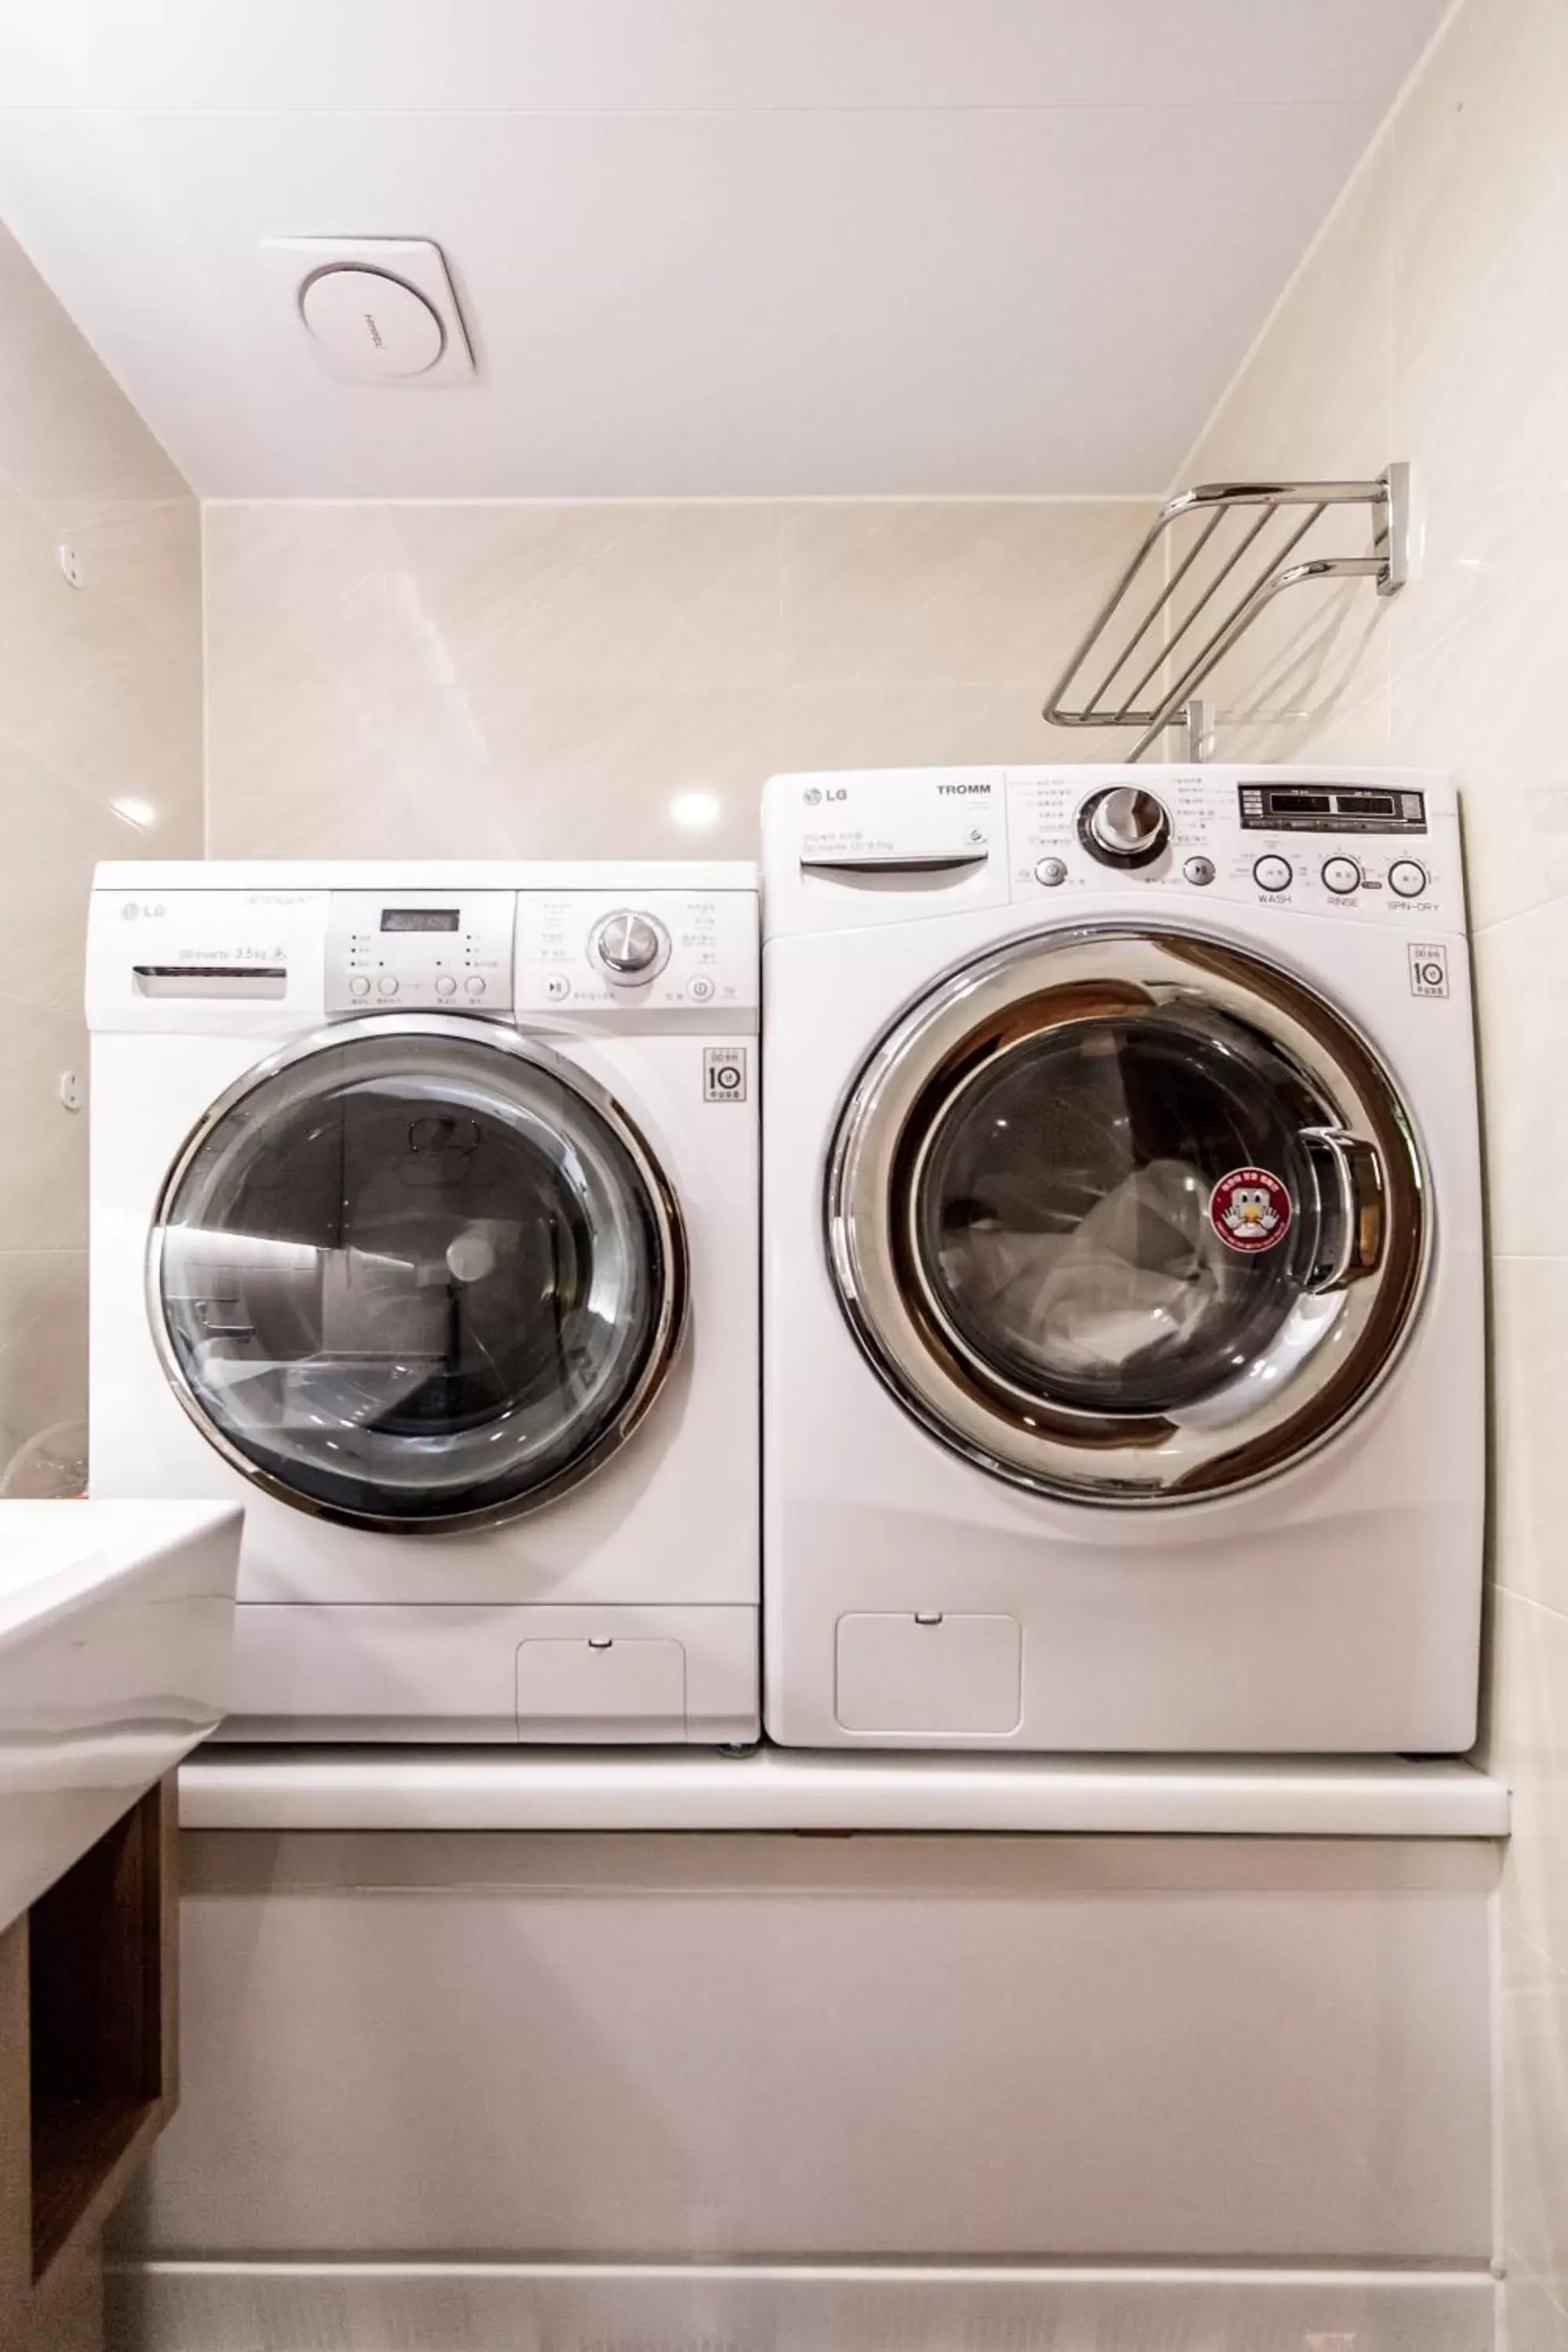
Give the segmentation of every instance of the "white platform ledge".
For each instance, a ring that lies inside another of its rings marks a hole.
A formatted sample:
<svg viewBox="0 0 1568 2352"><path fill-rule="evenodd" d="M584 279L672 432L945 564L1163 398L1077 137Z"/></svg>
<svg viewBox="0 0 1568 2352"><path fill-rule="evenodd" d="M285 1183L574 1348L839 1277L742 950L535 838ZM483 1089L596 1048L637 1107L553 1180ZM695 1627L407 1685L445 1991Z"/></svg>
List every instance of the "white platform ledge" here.
<svg viewBox="0 0 1568 2352"><path fill-rule="evenodd" d="M816 1753L762 1748L742 1757L686 1749L247 1748L212 1744L183 1768L180 1783L182 1825L195 1830L985 1832L1005 1834L1113 1833L1394 1838L1502 1838L1510 1826L1505 1786L1462 1761L1385 1759L1139 1759Z"/></svg>

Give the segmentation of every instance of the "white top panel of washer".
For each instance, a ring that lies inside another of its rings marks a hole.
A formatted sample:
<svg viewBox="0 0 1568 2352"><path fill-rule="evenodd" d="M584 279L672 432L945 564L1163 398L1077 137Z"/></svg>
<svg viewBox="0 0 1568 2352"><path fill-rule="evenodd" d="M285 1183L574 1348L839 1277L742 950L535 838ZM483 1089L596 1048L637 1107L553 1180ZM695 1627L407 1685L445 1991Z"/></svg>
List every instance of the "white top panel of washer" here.
<svg viewBox="0 0 1568 2352"><path fill-rule="evenodd" d="M1018 904L1063 921L1105 914L1203 921L1209 908L1317 916L1462 937L1466 921L1456 791L1447 778L1428 771L1234 765L1199 767L1071 764L1057 767L892 770L775 776L763 796L764 934L847 929ZM1154 799L1168 827L1157 853L1135 866L1112 863L1091 848L1086 819L1096 800L1121 787Z"/></svg>
<svg viewBox="0 0 1568 2352"><path fill-rule="evenodd" d="M755 1034L759 989L756 869L742 863L309 864L105 866L98 868L89 929L86 1006L91 1029L289 1035L322 1018L437 1013L591 1029Z"/></svg>

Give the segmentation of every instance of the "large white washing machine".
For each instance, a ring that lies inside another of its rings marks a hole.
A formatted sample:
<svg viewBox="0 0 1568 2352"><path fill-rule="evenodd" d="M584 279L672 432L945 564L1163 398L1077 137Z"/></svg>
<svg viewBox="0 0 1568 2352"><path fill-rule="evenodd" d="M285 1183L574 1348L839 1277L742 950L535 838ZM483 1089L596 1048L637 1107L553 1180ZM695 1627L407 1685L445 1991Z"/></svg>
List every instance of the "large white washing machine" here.
<svg viewBox="0 0 1568 2352"><path fill-rule="evenodd" d="M767 788L764 826L764 1716L786 1744L1160 1751L1462 1751L1476 1732L1484 1496L1481 1203L1467 941L1456 794L1427 772L1084 767L781 776Z"/></svg>
<svg viewBox="0 0 1568 2352"><path fill-rule="evenodd" d="M745 1741L758 1733L757 905L753 868L700 865L104 866L96 876L87 961L92 1076L90 1457L95 1494L245 1499L232 1738Z"/></svg>

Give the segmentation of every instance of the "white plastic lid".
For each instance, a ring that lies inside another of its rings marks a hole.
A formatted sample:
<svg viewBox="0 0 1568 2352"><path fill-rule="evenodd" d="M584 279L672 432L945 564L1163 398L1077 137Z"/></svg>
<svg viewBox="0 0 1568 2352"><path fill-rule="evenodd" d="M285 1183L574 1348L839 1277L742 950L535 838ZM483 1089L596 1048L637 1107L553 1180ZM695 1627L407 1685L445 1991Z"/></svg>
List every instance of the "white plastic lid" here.
<svg viewBox="0 0 1568 2352"><path fill-rule="evenodd" d="M367 376L405 379L426 372L440 357L447 339L437 313L422 297L400 280L382 272L348 266L323 268L306 282L300 296L300 311L308 329L338 362Z"/></svg>

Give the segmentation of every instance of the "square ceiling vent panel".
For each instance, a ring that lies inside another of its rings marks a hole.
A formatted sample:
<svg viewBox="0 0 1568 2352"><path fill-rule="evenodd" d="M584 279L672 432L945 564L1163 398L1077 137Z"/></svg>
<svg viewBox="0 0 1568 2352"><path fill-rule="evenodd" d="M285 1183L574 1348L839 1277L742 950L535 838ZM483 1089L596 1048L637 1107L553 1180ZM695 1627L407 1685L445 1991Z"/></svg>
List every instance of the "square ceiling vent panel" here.
<svg viewBox="0 0 1568 2352"><path fill-rule="evenodd" d="M328 373L344 381L406 386L469 382L476 372L466 329L442 252L434 242L412 239L269 238L261 245L262 260L279 282L279 301L291 304L295 326L316 362Z"/></svg>

